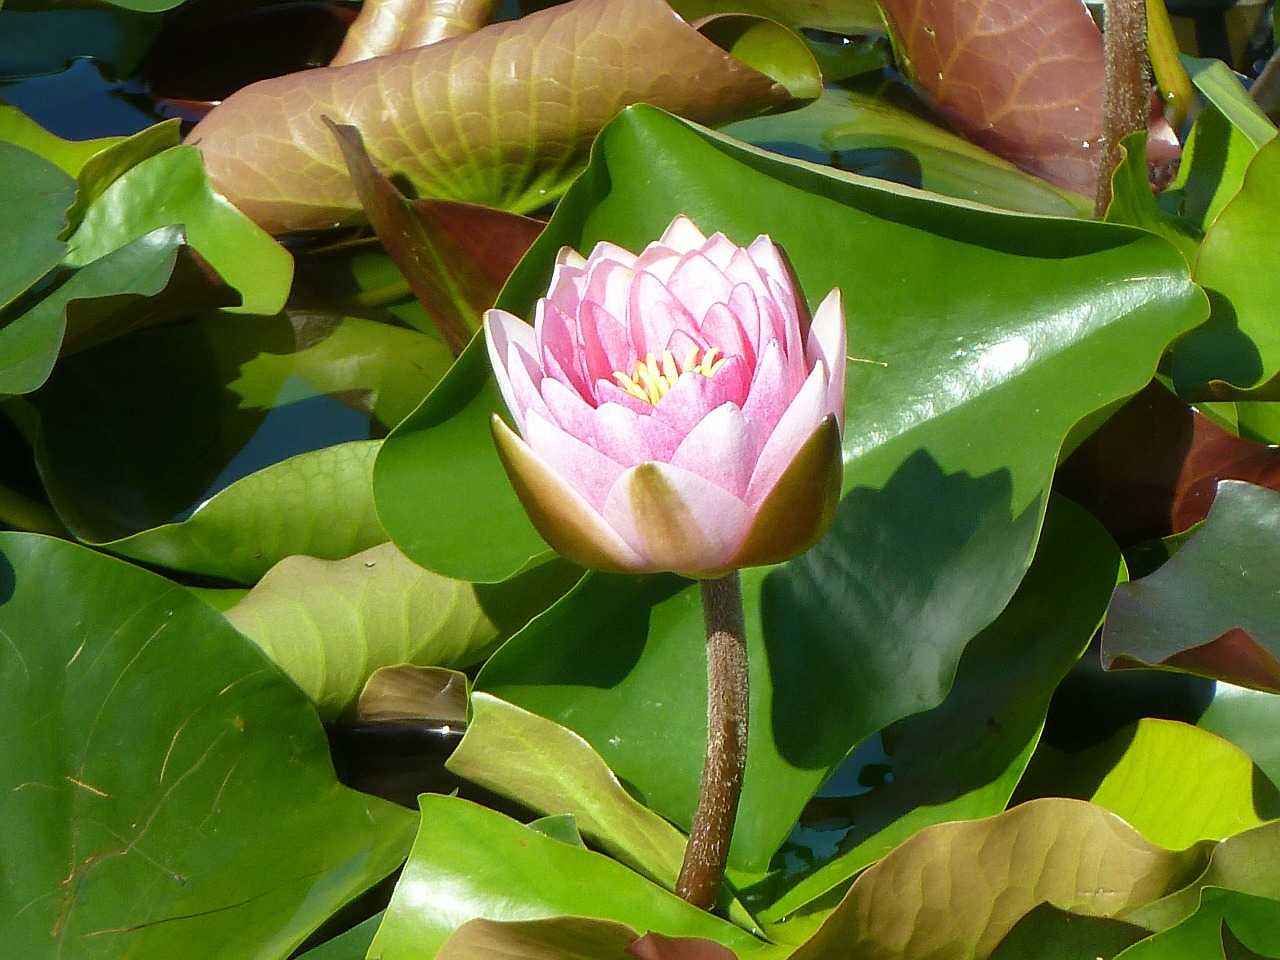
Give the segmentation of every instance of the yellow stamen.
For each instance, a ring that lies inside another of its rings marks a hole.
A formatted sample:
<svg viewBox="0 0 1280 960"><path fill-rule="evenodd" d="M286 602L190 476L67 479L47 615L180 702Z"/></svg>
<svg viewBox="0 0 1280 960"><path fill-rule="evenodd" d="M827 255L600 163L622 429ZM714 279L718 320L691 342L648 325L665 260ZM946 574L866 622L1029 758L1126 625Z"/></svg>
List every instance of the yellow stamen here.
<svg viewBox="0 0 1280 960"><path fill-rule="evenodd" d="M675 385L679 378L686 373L693 373L710 378L728 361L718 348L711 348L704 353L695 345L690 348L680 362L669 349L664 351L660 360L651 353L637 363L635 370L630 376L620 371L613 372L612 376L619 386L629 394L652 405L656 405Z"/></svg>

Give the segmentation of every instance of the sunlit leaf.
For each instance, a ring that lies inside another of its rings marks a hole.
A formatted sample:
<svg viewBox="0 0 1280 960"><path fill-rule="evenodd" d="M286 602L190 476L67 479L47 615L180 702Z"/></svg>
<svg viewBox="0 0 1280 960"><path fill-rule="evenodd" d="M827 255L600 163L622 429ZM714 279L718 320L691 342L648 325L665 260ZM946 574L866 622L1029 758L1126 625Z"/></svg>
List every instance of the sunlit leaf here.
<svg viewBox="0 0 1280 960"><path fill-rule="evenodd" d="M423 795L421 829L370 953L385 960L414 960L435 955L451 934L469 920L532 920L567 915L598 918L676 936L698 936L728 945L742 959L764 951L764 945L737 927L693 907L606 856L561 843L490 810L447 796Z"/></svg>
<svg viewBox="0 0 1280 960"><path fill-rule="evenodd" d="M271 232L320 228L359 220L360 207L337 145L321 118L359 128L374 164L387 176L404 178L423 196L468 201L522 213L534 211L560 195L585 162L592 139L622 106L646 101L701 120L725 120L784 103L789 97L783 85L730 57L678 18L663 0L574 0L563 5L430 46L338 67L307 71L255 84L227 99L197 126L188 139L200 148L214 185L255 221Z"/></svg>
<svg viewBox="0 0 1280 960"><path fill-rule="evenodd" d="M447 38L471 33L488 23L498 5L492 0L371 0L362 6L359 15L348 30L341 47L330 62L330 66L337 66L424 46Z"/></svg>
<svg viewBox="0 0 1280 960"><path fill-rule="evenodd" d="M1201 904L1194 914L1175 926L1133 946L1117 955L1116 960L1203 960L1220 957L1224 960L1256 960L1260 957L1280 957L1280 926L1276 922L1280 914L1280 901L1257 897L1231 890L1209 888L1204 890ZM1247 945L1246 951L1227 949L1229 942L1234 946Z"/></svg>
<svg viewBox="0 0 1280 960"><path fill-rule="evenodd" d="M501 793L540 813L572 813L585 836L593 843L654 881L672 889L684 855L684 837L669 823L633 799L587 742L562 726L479 691L472 698L472 718L463 739L446 765L452 772Z"/></svg>
<svg viewBox="0 0 1280 960"><path fill-rule="evenodd" d="M1258 394L1273 400L1280 398L1280 324L1276 323L1276 306L1280 299L1280 271L1263 266L1255 252L1268 249L1280 212L1280 140L1274 139L1263 145L1249 163L1238 191L1222 208L1203 239L1193 276L1209 293L1213 311L1209 321L1180 342L1174 350L1172 372L1180 394L1195 397L1207 388L1217 397L1249 396L1245 391L1258 387Z"/></svg>
<svg viewBox="0 0 1280 960"><path fill-rule="evenodd" d="M292 556L278 562L240 602L226 611L227 620L258 643L276 664L295 681L316 706L323 719L332 720L352 705L375 669L400 664L462 668L476 662L503 639L505 634L551 602L556 594L555 577L541 576L532 584L513 583L487 588L438 576L412 563L390 544L382 544L341 560L322 560L308 556ZM486 605L498 607L498 612L487 612Z"/></svg>
<svg viewBox="0 0 1280 960"><path fill-rule="evenodd" d="M1275 787L1259 775L1247 754L1227 741L1195 727L1178 722L1147 718L1119 736L1120 742L1094 749L1110 756L1121 751L1094 792L1091 801L1117 814L1151 841L1170 849L1183 849L1205 839L1220 840L1260 825L1280 813Z"/></svg>
<svg viewBox="0 0 1280 960"><path fill-rule="evenodd" d="M1208 851L1198 847L1178 854L1152 844L1118 818L1099 807L1063 798L1030 801L998 816L981 820L943 824L919 832L857 878L842 902L817 934L792 955L797 960L817 960L835 956L857 956L866 960L913 960L941 956L986 958L1024 915L1043 903L1083 916L1126 919L1135 909L1189 883L1204 867Z"/></svg>
<svg viewBox="0 0 1280 960"><path fill-rule="evenodd" d="M242 297L241 312L272 315L282 307L290 287L293 265L290 255L211 188L196 150L178 145L146 159L121 174L89 205L69 241L68 265L82 266L157 228L174 224L185 225L188 241Z"/></svg>
<svg viewBox="0 0 1280 960"><path fill-rule="evenodd" d="M1273 821L1259 827L1231 837L1212 847L1208 862L1191 883L1133 911L1130 919L1151 929L1162 930L1181 922L1195 913L1205 893L1214 886L1280 902L1280 821Z"/></svg>

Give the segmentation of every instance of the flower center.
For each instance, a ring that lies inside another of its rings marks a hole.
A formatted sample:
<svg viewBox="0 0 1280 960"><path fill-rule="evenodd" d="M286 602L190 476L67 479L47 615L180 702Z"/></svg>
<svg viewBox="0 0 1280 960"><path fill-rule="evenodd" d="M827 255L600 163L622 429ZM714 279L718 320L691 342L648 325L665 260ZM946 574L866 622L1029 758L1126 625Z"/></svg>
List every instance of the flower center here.
<svg viewBox="0 0 1280 960"><path fill-rule="evenodd" d="M630 376L616 370L612 375L616 382L626 391L637 398L655 406L675 384L683 373L692 373L711 378L727 360L723 357L718 357L720 350L714 347L704 352L699 346L692 346L681 361L677 361L671 350L664 351L660 359L651 353L638 363Z"/></svg>

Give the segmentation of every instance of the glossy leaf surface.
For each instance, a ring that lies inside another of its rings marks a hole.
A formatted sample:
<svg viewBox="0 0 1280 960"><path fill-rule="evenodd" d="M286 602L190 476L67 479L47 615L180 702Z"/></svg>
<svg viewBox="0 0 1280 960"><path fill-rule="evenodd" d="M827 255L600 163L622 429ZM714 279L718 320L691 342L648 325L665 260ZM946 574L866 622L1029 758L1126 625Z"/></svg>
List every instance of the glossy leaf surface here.
<svg viewBox="0 0 1280 960"><path fill-rule="evenodd" d="M923 449L947 471L962 470L976 477L1005 470L1011 487L1007 510L1018 516L1042 491L1067 432L1084 416L1144 386L1164 345L1205 315L1203 296L1190 285L1178 253L1157 239L1102 224L1016 217L967 208L760 155L646 107L626 111L601 137L592 167L571 192L508 284L499 306L525 316L546 287L553 259L561 244L585 249L604 237L636 250L657 236L679 211L743 244L765 231L787 251L806 293L815 299L837 285L845 291L849 351L845 489L881 486L911 456ZM501 579L540 561L548 550L526 519L483 431L492 412L503 409L480 348L474 342L429 401L396 431L379 460L376 479L380 516L402 551L426 566L469 579ZM658 181L646 172L657 162L671 173ZM446 501L429 527L421 517ZM1002 442L1008 431L1017 432L1018 444Z"/></svg>
<svg viewBox="0 0 1280 960"><path fill-rule="evenodd" d="M530 920L565 915L592 917L623 923L635 929L657 930L672 935L705 937L730 946L741 957L751 957L764 946L737 927L690 906L609 858L556 841L497 813L452 797L422 796L422 827L370 953L386 960L414 960L435 954L453 931L471 919Z"/></svg>

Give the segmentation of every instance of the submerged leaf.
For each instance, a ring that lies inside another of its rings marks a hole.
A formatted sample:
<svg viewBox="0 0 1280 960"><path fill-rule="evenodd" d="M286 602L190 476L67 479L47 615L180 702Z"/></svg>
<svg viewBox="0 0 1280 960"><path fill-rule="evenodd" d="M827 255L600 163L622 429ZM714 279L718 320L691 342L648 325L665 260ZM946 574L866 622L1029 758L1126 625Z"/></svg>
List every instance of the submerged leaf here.
<svg viewBox="0 0 1280 960"><path fill-rule="evenodd" d="M584 164L593 136L625 105L643 101L704 121L721 121L787 102L784 86L729 56L680 19L663 0L573 0L561 6L418 49L338 67L317 69L257 83L228 98L197 126L187 140L200 148L214 185L269 232L322 228L360 220L360 207L337 145L321 117L359 128L375 164L389 176L403 177L423 196L463 200L525 214L557 198Z"/></svg>

